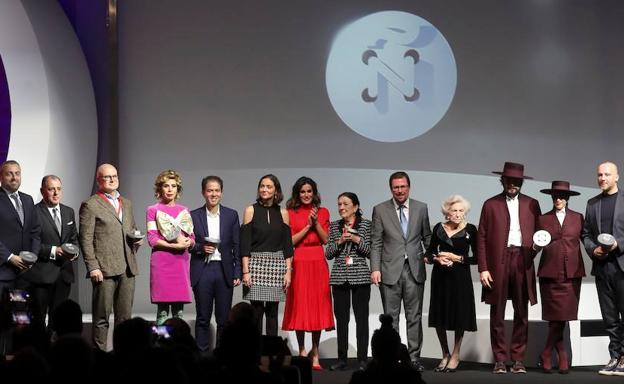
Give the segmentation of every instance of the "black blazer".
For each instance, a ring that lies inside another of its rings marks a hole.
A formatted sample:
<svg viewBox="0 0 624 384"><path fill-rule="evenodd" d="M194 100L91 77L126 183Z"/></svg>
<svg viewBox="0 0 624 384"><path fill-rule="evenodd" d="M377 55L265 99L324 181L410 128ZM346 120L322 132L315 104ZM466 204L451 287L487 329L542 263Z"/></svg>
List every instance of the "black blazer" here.
<svg viewBox="0 0 624 384"><path fill-rule="evenodd" d="M41 247L38 257L38 261L31 269L24 273L23 278L33 283L46 284L52 284L61 276L64 282L70 284L74 282L74 263L64 256L59 257L55 260L50 260L50 253L52 246L59 246L66 243L71 243L78 247L78 241L77 224L75 220L74 210L66 205L59 204L62 228L60 235L53 220L53 218L44 202L42 201L35 206L35 210L38 215L41 226Z"/></svg>
<svg viewBox="0 0 624 384"><path fill-rule="evenodd" d="M13 281L16 277L18 272L12 265L8 263L8 258L11 254L18 255L22 251L28 251L38 254L40 249L40 226L38 217L35 212L33 199L30 195L20 192L19 193L24 212L24 225L20 221L19 216L9 197L4 189L0 188L0 281Z"/></svg>
<svg viewBox="0 0 624 384"><path fill-rule="evenodd" d="M233 286L233 280L241 278L240 235L240 227L238 213L234 210L220 205L220 212L219 220L220 242L218 249L221 254L221 264L227 286ZM204 260L205 256L203 249L205 242L204 238L211 236L208 232L207 222L206 205L192 211L191 215L193 222L196 245L192 250L190 262L190 270L191 286L195 286L198 282L204 270L207 265Z"/></svg>
<svg viewBox="0 0 624 384"><path fill-rule="evenodd" d="M601 219L600 215L601 209L602 194L597 195L588 201L586 209L585 221L583 226L582 237L584 246L588 255L593 261L591 274L595 275L605 262L605 260L596 259L593 254L594 249L598 246L597 237L600 233L609 232L615 237L618 245L609 257L614 257L621 270L624 271L624 191L618 189L613 218L613 228L608 229L600 228Z"/></svg>

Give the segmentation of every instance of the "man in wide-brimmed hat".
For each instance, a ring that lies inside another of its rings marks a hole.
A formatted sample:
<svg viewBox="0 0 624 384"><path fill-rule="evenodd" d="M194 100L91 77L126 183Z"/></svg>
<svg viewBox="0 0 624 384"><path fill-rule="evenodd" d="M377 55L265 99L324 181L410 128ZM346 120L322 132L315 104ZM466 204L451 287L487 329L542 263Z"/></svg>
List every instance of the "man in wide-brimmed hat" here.
<svg viewBox="0 0 624 384"><path fill-rule="evenodd" d="M607 161L600 164L597 169L597 182L602 192L588 201L583 232L583 242L588 255L592 258L593 262L591 274L595 276L595 280L603 321L610 340L608 348L611 360L598 372L604 375L617 375L624 376L624 319L624 267L624 193L618 190L618 182L619 178L617 166L612 162ZM612 235L615 241L609 245L600 243L597 238L601 234L607 234Z"/></svg>
<svg viewBox="0 0 624 384"><path fill-rule="evenodd" d="M535 231L537 220L541 213L538 201L520 193L523 180L531 178L524 175L524 165L507 161L502 172L492 172L501 175L500 181L503 187L503 192L487 200L483 205L480 218L478 240L478 264L482 286L482 300L490 305L490 326L491 342L495 363L493 373L507 373L505 362L510 358L513 362L511 373L527 373L523 362L528 338L528 303L536 304L535 275L533 261L536 252L532 247L532 237ZM505 309L508 297L512 300L514 311L513 331L509 356L506 347L504 324Z"/></svg>
<svg viewBox="0 0 624 384"><path fill-rule="evenodd" d="M577 319L582 277L585 276L585 272L581 249L580 241L583 224L583 215L566 207L570 196L576 196L580 193L572 190L568 181L553 181L550 189L543 189L539 192L551 195L553 203L553 209L538 218L538 229L547 231L551 237L550 243L543 248L537 273L539 281L542 310L542 319L549 322L549 330L544 349L540 355L543 369L545 373L550 373L553 367L552 356L553 349L557 351L559 373L569 373L569 359L563 340L563 336L567 321Z"/></svg>

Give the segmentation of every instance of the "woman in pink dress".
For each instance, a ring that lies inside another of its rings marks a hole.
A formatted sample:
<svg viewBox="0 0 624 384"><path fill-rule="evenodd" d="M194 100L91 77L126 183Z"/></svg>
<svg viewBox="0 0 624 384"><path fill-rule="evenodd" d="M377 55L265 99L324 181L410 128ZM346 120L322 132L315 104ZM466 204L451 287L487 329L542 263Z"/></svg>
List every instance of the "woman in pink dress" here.
<svg viewBox="0 0 624 384"><path fill-rule="evenodd" d="M192 301L190 281L189 262L189 250L195 243L192 220L188 208L176 203L182 192L182 181L180 175L171 169L160 173L156 179L154 186L155 197L161 201L148 207L146 212L148 242L152 249L150 264L150 282L151 302L157 304L157 324L162 325L169 316L181 318L184 304Z"/></svg>
<svg viewBox="0 0 624 384"><path fill-rule="evenodd" d="M292 196L287 203L294 250L292 282L287 295L282 330L296 330L300 356L309 356L312 360L312 369L321 371L318 348L322 330L330 330L334 328L334 321L329 283L329 270L325 259L323 246L327 241L329 222L329 212L326 208L320 207L320 199L316 183L310 178L304 176L298 179L292 188ZM312 332L312 347L310 354L306 353L305 342L305 332Z"/></svg>

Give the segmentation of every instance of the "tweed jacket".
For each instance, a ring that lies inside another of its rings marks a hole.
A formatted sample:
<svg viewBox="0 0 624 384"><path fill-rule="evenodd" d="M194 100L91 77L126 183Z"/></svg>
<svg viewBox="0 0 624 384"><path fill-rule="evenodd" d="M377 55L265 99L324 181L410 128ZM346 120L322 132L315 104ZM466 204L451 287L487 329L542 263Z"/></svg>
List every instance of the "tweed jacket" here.
<svg viewBox="0 0 624 384"><path fill-rule="evenodd" d="M328 240L325 255L328 260L334 259L330 277L330 285L340 285L346 283L356 285L371 284L370 275L370 270L366 259L370 257L371 225L371 220L361 218L356 221L354 227L358 232L361 239L360 244L350 243L344 243L339 246L337 242L342 235L343 223L342 219L330 223ZM354 261L351 265L346 265L347 255Z"/></svg>

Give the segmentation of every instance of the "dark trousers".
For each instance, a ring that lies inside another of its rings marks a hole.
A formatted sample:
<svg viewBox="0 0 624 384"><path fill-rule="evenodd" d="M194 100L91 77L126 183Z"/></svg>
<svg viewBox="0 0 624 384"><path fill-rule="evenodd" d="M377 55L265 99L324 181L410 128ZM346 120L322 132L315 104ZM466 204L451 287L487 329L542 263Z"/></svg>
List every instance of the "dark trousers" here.
<svg viewBox="0 0 624 384"><path fill-rule="evenodd" d="M33 320L44 326L46 315L48 316L48 323L50 328L54 329L52 315L54 309L62 302L68 298L71 290L71 284L67 283L59 276L57 280L51 284L42 284L29 282L19 278L16 283L16 288L27 290L31 298L31 307L33 315Z"/></svg>
<svg viewBox="0 0 624 384"><path fill-rule="evenodd" d="M227 285L220 261L211 261L204 270L199 280L193 289L196 305L196 314L195 333L197 346L202 351L209 351L211 344L209 339L210 329L210 323L214 307L215 318L217 326L216 333L216 341L215 346L219 345L220 337L224 326L227 321L232 303L233 288L231 280Z"/></svg>
<svg viewBox="0 0 624 384"><path fill-rule="evenodd" d="M523 361L525 355L528 337L528 290L525 272L524 259L522 254L519 248L506 248L503 255L505 258L504 276L492 276L495 280L494 283L507 281L507 292L502 295L501 303L491 305L490 310L490 328L491 344L494 357L497 362L502 362L506 361L508 356L506 346L504 320L507 297L511 298L514 310L513 329L510 350L511 361Z"/></svg>
<svg viewBox="0 0 624 384"><path fill-rule="evenodd" d="M596 266L595 273L595 280L601 312L604 324L610 340L608 348L611 358L618 358L624 354L624 274L617 264L616 260L612 259Z"/></svg>
<svg viewBox="0 0 624 384"><path fill-rule="evenodd" d="M353 285L346 283L341 285L332 285L332 289L334 312L336 319L338 358L343 361L347 360L348 344L348 332L350 317L351 300L352 302L356 325L357 355L358 360L363 361L367 360L369 336L368 322L370 293L371 289L369 284L357 285Z"/></svg>
<svg viewBox="0 0 624 384"><path fill-rule="evenodd" d="M109 277L105 277L102 282L93 284L92 301L93 343L100 351L107 351L107 341L109 325L109 318L112 311L114 314L114 321L115 325L131 318L131 314L134 295L135 283L135 277L126 273L121 275Z"/></svg>

